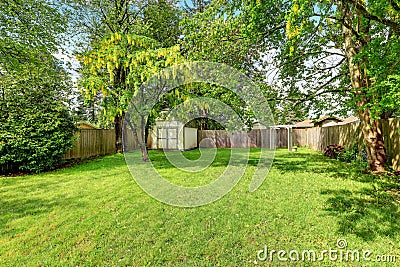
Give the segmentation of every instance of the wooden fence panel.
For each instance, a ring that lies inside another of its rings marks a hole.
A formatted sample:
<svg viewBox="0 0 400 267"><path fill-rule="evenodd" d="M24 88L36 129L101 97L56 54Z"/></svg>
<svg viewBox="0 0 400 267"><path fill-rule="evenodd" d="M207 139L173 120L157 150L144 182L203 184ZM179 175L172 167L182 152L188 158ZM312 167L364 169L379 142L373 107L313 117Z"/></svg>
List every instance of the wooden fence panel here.
<svg viewBox="0 0 400 267"><path fill-rule="evenodd" d="M282 148L287 147L288 143L288 130L285 128L281 128L276 130L276 147L278 148Z"/></svg>
<svg viewBox="0 0 400 267"><path fill-rule="evenodd" d="M270 129L255 129L249 132L237 132L234 134L229 134L224 130L198 130L198 143L200 147L208 148L213 146L212 143L214 143L217 148L239 148L252 147L254 148L259 147L270 148ZM286 146L287 144L287 129L285 133L279 133L281 129L276 131L276 139L278 140L277 134L283 137L281 137L282 140L286 134ZM285 146L285 142L280 142L283 143ZM206 141L207 138L210 141Z"/></svg>
<svg viewBox="0 0 400 267"><path fill-rule="evenodd" d="M100 129L81 129L77 135L76 140L72 148L65 153L64 159L73 159L86 158L94 156L101 155L111 154L115 152L115 134L114 130ZM137 147L132 131L128 130L126 133L127 143L129 150Z"/></svg>
<svg viewBox="0 0 400 267"><path fill-rule="evenodd" d="M249 138L248 142L249 147L256 148L270 148L270 129L255 129L251 131L246 133L245 133L248 137Z"/></svg>
<svg viewBox="0 0 400 267"><path fill-rule="evenodd" d="M400 119L388 119L390 120L384 122L383 125L383 129L385 141L386 149L387 147L387 152L391 161L393 168L397 170L400 170Z"/></svg>
<svg viewBox="0 0 400 267"><path fill-rule="evenodd" d="M307 146L314 150L320 151L322 152L328 145L335 144L341 145L347 148L351 147L354 144L358 144L360 147L363 142L363 135L360 122L342 125L323 127L317 127L302 129L293 129L293 135L294 145L301 146ZM384 141L388 156L392 166L396 170L400 170L400 119L391 119L387 120L382 120Z"/></svg>
<svg viewBox="0 0 400 267"><path fill-rule="evenodd" d="M297 146L307 146L314 150L323 151L327 145L334 144L342 145L346 147L350 147L355 143L362 144L363 138L360 123L352 123L350 124L326 127L318 127L302 129L293 129L293 144ZM80 158L85 158L97 155L104 155L114 153L115 149L115 139L114 130L103 130L81 129L73 148L67 151L64 157L65 159ZM249 132L244 132L237 134L234 138L225 131L203 130L198 131L198 143L207 138L211 140L218 148L241 147L270 147L270 129L261 130L257 129ZM400 119L382 120L383 128L383 134L388 155L394 169L400 170ZM281 128L275 131L275 142L278 148L287 148L287 129ZM127 138L128 149L137 148L137 146L132 131L128 130L126 134ZM202 142L202 147L209 147L213 146L211 142Z"/></svg>
<svg viewBox="0 0 400 267"><path fill-rule="evenodd" d="M293 136L293 145L296 146L306 146L308 142L307 141L307 128L305 129L294 129L292 130Z"/></svg>

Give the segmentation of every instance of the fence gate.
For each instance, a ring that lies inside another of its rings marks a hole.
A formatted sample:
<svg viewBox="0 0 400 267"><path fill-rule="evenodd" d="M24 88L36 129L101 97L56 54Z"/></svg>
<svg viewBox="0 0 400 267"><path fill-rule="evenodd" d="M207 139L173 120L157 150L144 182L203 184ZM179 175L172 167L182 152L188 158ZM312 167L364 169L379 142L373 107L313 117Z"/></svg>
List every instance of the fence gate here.
<svg viewBox="0 0 400 267"><path fill-rule="evenodd" d="M179 149L178 145L179 139L179 132L178 127L157 127L157 147L158 149L177 150Z"/></svg>

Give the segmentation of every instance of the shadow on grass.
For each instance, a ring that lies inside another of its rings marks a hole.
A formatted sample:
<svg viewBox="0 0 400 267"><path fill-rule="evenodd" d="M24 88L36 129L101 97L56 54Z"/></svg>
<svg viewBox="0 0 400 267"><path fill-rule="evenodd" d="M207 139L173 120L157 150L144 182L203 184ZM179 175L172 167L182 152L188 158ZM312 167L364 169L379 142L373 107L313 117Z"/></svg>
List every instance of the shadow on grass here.
<svg viewBox="0 0 400 267"><path fill-rule="evenodd" d="M379 237L397 237L400 230L400 213L399 209L400 201L400 178L395 176L377 176L364 174L364 165L356 163L346 163L335 160L329 159L320 154L314 152L302 151L295 153L284 153L280 151L275 158L273 165L276 169L282 173L292 172L297 173L317 173L334 179L347 180L363 183L367 186L360 189L350 190L324 190L319 193L328 197L324 210L328 212L329 215L337 217L339 221L337 232L342 235L353 234L361 238L366 241L370 241Z"/></svg>
<svg viewBox="0 0 400 267"><path fill-rule="evenodd" d="M300 172L323 173L332 176L346 178L351 174L353 176L357 176L361 172L348 164L326 158L312 151L304 151L292 153L282 149L279 149L275 155L272 166L281 173L292 172ZM176 168L168 160L163 152L153 150L148 153L152 162L152 163L156 169L160 168L164 169L169 168ZM247 158L247 154L244 152L241 160L240 157L240 151L239 154L239 160L235 163L230 164L237 165L258 166L260 149L252 149L248 159ZM227 166L230 162L230 149L218 149L218 152L212 164L213 167ZM200 156L200 150L192 150L183 152L184 157L190 160L197 160ZM168 153L176 153L174 152L165 152ZM363 179L366 177L364 174Z"/></svg>
<svg viewBox="0 0 400 267"><path fill-rule="evenodd" d="M21 198L13 197L8 197L10 198L0 200L0 232L3 234L11 233L9 234L16 234L17 230L12 228L7 225L16 220L23 219L24 223L22 225L26 226L27 225L25 221L28 217L32 217L32 221L37 216L45 213L49 213L57 207L61 207L67 209L81 208L85 207L86 203L82 201L77 197L71 198L61 198L44 199L32 197Z"/></svg>
<svg viewBox="0 0 400 267"><path fill-rule="evenodd" d="M303 151L299 152L285 152L280 150L274 160L273 166L281 173L291 172L306 173L304 172L314 173L318 173L325 174L331 176L336 176L342 174L348 174L347 172L345 173L343 168L338 168L337 164L331 160L326 158L321 155L314 152L307 152Z"/></svg>
<svg viewBox="0 0 400 267"><path fill-rule="evenodd" d="M389 190L385 190L382 186L372 188L353 192L348 190L325 190L320 193L330 196L327 201L327 207L325 210L331 215L336 216L340 219L339 224L338 233L343 234L354 234L366 241L373 240L379 236L383 236L392 237L397 236L400 229L400 216L398 207L399 203L398 197Z"/></svg>
<svg viewBox="0 0 400 267"><path fill-rule="evenodd" d="M312 153L301 153L296 154L292 152L277 158L273 165L282 172L307 172L323 174L334 179L350 180L363 183L370 186L363 187L359 190L323 190L320 194L328 196L324 210L328 212L329 215L337 217L339 221L337 232L342 235L353 234L361 238L366 241L370 241L380 236L387 237L397 237L400 230L400 214L399 210L400 198L400 181L399 177L377 176L364 174L364 165L355 163L346 163L326 158L320 154Z"/></svg>
<svg viewBox="0 0 400 267"><path fill-rule="evenodd" d="M284 151L280 151L280 155L275 157L273 165L276 169L282 173L291 172L306 173L304 172L322 174L329 177L348 180L352 180L365 183L369 183L375 181L373 176L362 174L365 169L362 164L352 164L343 162L325 157L322 154L311 151L303 151L292 153L293 152L281 153Z"/></svg>
<svg viewBox="0 0 400 267"><path fill-rule="evenodd" d="M307 173L313 174L317 173L322 175L327 178L342 180L348 180L362 183L366 185L358 190L357 187L350 190L326 190L319 192L327 197L324 210L331 216L338 218L338 227L337 231L339 235L353 234L365 240L373 240L380 236L396 237L400 229L400 214L399 210L400 198L400 180L396 177L380 177L363 174L364 167L362 164L346 163L326 158L322 154L303 149L296 152L288 152L284 150L277 150L273 164L274 169L283 174L291 172L296 174L303 175ZM230 150L219 150L213 166L227 166L229 161ZM154 153L151 157L157 168L173 168L162 153ZM257 166L258 162L258 150L253 150L247 165L252 166ZM190 159L194 159L198 158L198 151L186 153L185 156Z"/></svg>

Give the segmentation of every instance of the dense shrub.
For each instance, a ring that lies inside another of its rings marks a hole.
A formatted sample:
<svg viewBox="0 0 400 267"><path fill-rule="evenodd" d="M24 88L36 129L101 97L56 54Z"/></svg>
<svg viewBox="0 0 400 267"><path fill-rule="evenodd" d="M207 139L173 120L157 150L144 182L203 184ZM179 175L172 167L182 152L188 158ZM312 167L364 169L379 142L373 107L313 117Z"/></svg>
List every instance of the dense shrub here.
<svg viewBox="0 0 400 267"><path fill-rule="evenodd" d="M46 95L46 92L37 92L31 91L20 95L8 96L7 103L1 103L2 107L6 107L6 111L1 113L0 118L0 172L36 172L54 169L61 163L63 155L71 146L76 129L72 119L66 107L59 101Z"/></svg>
<svg viewBox="0 0 400 267"><path fill-rule="evenodd" d="M349 149L345 149L338 153L338 158L340 161L347 162L351 162L357 159L357 158L359 154L358 145L359 144L355 143Z"/></svg>
<svg viewBox="0 0 400 267"><path fill-rule="evenodd" d="M364 144L361 149L357 143L354 143L350 148L342 150L339 154L338 152L338 157L337 157L340 161L347 162L361 161L366 162L367 160L367 155Z"/></svg>
<svg viewBox="0 0 400 267"><path fill-rule="evenodd" d="M357 160L362 161L367 161L367 154L365 149L365 145L363 145L360 149L359 144L355 143L349 148L345 148L344 146L338 145L329 145L325 148L324 153L324 155L330 158L338 159L339 160L345 162L352 162Z"/></svg>

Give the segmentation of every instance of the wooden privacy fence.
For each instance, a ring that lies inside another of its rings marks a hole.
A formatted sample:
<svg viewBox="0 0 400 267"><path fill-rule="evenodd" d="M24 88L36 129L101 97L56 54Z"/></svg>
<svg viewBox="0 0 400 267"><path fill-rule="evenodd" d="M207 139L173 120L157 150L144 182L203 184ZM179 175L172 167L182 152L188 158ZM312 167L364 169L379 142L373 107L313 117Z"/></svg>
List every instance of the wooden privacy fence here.
<svg viewBox="0 0 400 267"><path fill-rule="evenodd" d="M275 139L275 147L280 148L288 148L288 130L285 128L279 128L272 132L269 130L253 130L249 132L238 133L233 137L223 130L200 130L198 133L198 144L202 147L211 147L213 142L217 148L222 148L259 147L271 147L269 143ZM301 129L292 129L292 135L293 145L300 146L307 146L314 150L323 151L328 145L335 144L341 145L348 148L356 143L360 145L364 142L360 123L351 123L349 124L325 127L317 127ZM400 171L400 119L389 119L382 121L385 147L393 168ZM265 138L262 145L262 132ZM203 139L209 139L208 141Z"/></svg>
<svg viewBox="0 0 400 267"><path fill-rule="evenodd" d="M111 154L115 152L115 130L99 129L81 129L77 135L77 139L75 143L72 148L65 153L64 159L70 159L87 158L93 156ZM128 130L126 134L128 138L126 138L128 148L135 148L136 144L134 140L132 131Z"/></svg>
<svg viewBox="0 0 400 267"><path fill-rule="evenodd" d="M293 144L299 146L308 146L312 149L319 151L323 151L328 145L335 144L341 145L347 148L351 147L352 145L356 143L360 145L363 143L363 136L360 122L356 123L352 123L343 125L324 127L318 127L302 129L293 129ZM393 168L400 171L400 119L389 119L387 120L382 120L384 141L387 153L391 162Z"/></svg>
<svg viewBox="0 0 400 267"><path fill-rule="evenodd" d="M384 139L385 145L387 149L387 153L391 156L392 165L394 169L399 170L400 170L400 119L388 119L390 120L385 120L381 123L383 123L384 135Z"/></svg>
<svg viewBox="0 0 400 267"><path fill-rule="evenodd" d="M269 129L258 129L248 132L235 132L234 134L230 134L224 130L198 130L198 143L199 147L214 147L214 143L217 148L234 148L257 147L270 147L271 138Z"/></svg>
<svg viewBox="0 0 400 267"><path fill-rule="evenodd" d="M293 144L299 146L309 146L312 150L322 151L329 145L333 144L337 144L349 147L355 143L362 144L363 140L363 136L361 130L360 123L353 123L349 124L335 126L323 127L318 127L302 129L293 129Z"/></svg>
<svg viewBox="0 0 400 267"><path fill-rule="evenodd" d="M217 148L227 148L262 147L269 148L273 147L280 148L288 148L288 128L279 128L272 131L269 129L254 129L249 132L237 132L233 135L228 134L225 130L198 130L198 142L199 146L204 147L212 147L213 142ZM205 141L204 139L209 139L209 141Z"/></svg>
<svg viewBox="0 0 400 267"><path fill-rule="evenodd" d="M286 128L280 128L274 131L270 131L270 129L256 129L249 132L238 132L234 135L229 134L223 130L202 130L198 131L198 144L202 147L211 147L213 142L217 148L263 147L271 148L271 141L275 147L282 148L288 147L288 133ZM306 146L318 151L323 151L326 146L332 144L342 145L348 148L355 143L362 144L363 140L360 123L352 123L343 125L324 127L318 127L302 129L293 129L292 135L293 145L300 146ZM78 135L77 140L73 148L67 151L64 157L65 159L80 158L85 158L93 156L110 154L115 152L115 135L114 130L81 129ZM390 119L382 121L385 146L394 169L400 170L400 119ZM127 144L129 148L137 148L132 131L127 131Z"/></svg>

